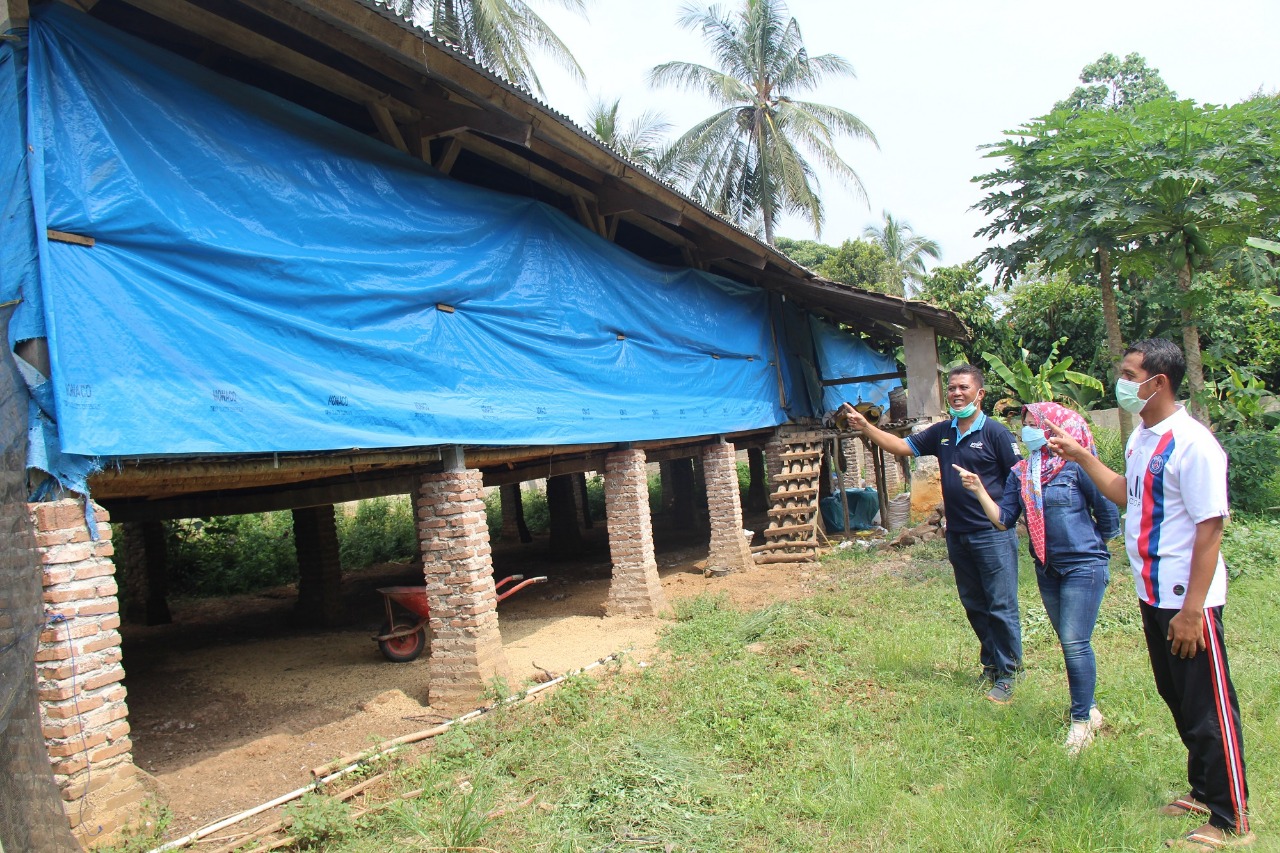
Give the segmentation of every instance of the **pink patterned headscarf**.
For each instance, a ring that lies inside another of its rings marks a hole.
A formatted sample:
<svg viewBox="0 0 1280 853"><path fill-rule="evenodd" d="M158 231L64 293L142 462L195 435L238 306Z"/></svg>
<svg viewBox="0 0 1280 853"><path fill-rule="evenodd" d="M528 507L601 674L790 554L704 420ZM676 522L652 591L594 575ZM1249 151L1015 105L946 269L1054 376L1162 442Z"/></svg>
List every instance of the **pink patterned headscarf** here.
<svg viewBox="0 0 1280 853"><path fill-rule="evenodd" d="M1028 458L1018 462L1013 469L1019 477L1027 524L1034 552L1042 564L1045 559L1045 538L1043 486L1051 481L1065 466L1066 461L1053 453L1046 446L1029 454ZM1048 431L1047 422L1053 422L1096 457L1097 451L1093 436L1086 420L1078 412L1053 402L1031 403L1023 407L1024 423Z"/></svg>

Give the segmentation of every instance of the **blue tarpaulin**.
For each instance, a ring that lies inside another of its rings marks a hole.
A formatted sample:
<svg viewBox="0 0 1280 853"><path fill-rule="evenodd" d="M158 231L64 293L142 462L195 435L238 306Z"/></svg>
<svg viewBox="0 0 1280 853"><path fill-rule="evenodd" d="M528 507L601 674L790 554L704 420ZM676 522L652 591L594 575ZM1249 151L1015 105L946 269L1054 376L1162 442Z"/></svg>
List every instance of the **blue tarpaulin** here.
<svg viewBox="0 0 1280 853"><path fill-rule="evenodd" d="M704 272L648 264L540 202L464 185L376 140L134 39L59 3L33 8L30 31L27 116L34 248L38 250L39 292L24 300L14 324L48 335L58 451L88 458L393 447L440 444L552 444L637 440L742 431L815 414L808 400L781 402L780 376L793 383L796 370L773 344L777 328L766 292Z"/></svg>
<svg viewBox="0 0 1280 853"><path fill-rule="evenodd" d="M872 376L897 372L898 366L893 356L877 352L864 341L853 336L830 323L811 317L812 334L818 357L818 374L826 379L849 379L864 376ZM858 382L824 387L822 391L823 409L828 412L835 410L844 402L855 404L862 402L874 403L887 411L889 407L889 391L902 385L897 377L873 382Z"/></svg>

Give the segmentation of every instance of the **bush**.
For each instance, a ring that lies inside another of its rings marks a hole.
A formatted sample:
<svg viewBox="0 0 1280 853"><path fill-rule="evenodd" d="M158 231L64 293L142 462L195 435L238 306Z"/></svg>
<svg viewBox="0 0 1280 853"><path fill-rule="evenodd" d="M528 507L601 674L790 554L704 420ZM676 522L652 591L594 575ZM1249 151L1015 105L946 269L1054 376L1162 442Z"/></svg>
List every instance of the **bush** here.
<svg viewBox="0 0 1280 853"><path fill-rule="evenodd" d="M1253 431L1222 432L1217 436L1230 458L1229 481L1231 502L1234 510L1247 513L1263 512L1280 504L1280 431Z"/></svg>
<svg viewBox="0 0 1280 853"><path fill-rule="evenodd" d="M1125 470L1124 452L1125 446L1119 430L1106 427L1094 426L1092 430L1099 458L1107 467L1116 472L1123 474Z"/></svg>
<svg viewBox="0 0 1280 853"><path fill-rule="evenodd" d="M526 526L531 534L546 533L549 528L549 511L545 492L538 490L526 490L521 488L521 501ZM502 502L500 489L495 489L484 499L487 524L491 540L500 540L502 531ZM588 483L589 498L592 484ZM599 499L603 506L603 493Z"/></svg>
<svg viewBox="0 0 1280 853"><path fill-rule="evenodd" d="M1256 516L1234 519L1225 529L1222 547L1222 555L1230 576L1234 578L1244 575L1257 576L1275 572L1276 566L1280 564L1280 521Z"/></svg>
<svg viewBox="0 0 1280 853"><path fill-rule="evenodd" d="M340 560L344 570L362 569L375 564L414 559L419 550L413 503L408 495L376 498L360 501L353 516L339 511L337 518Z"/></svg>
<svg viewBox="0 0 1280 853"><path fill-rule="evenodd" d="M173 593L206 596L234 594L297 581L298 573L291 512L277 512L166 521L167 546L166 551Z"/></svg>

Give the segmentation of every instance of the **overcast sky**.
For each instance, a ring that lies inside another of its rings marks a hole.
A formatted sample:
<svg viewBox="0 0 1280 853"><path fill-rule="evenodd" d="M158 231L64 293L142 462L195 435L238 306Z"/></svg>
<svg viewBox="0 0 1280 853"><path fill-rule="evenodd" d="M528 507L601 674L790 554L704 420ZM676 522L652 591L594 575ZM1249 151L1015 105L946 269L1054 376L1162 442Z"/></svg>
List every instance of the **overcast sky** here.
<svg viewBox="0 0 1280 853"><path fill-rule="evenodd" d="M864 120L878 136L880 151L869 143L845 141L839 148L866 186L869 205L861 202L829 176L821 174L826 220L820 240L833 245L857 236L885 210L941 243L943 264L959 263L975 256L986 244L972 236L984 219L969 208L982 194L970 179L993 166L975 149L1001 138L1001 132L1046 112L1076 86L1081 69L1105 53L1141 53L1181 97L1212 103L1234 103L1259 90L1280 90L1280 3L1275 0L1161 0L1076 0L1072 3L1031 0L907 0L867 3L850 0L790 0L787 7L799 23L809 54L836 53L853 64L858 78L824 86L804 98L844 108ZM588 21L565 11L553 0L530 1L573 52L589 78L585 90L543 57L537 65L549 105L583 126L594 98L621 99L625 121L648 109L662 111L680 133L717 109L699 93L649 87L647 77L652 66L673 60L713 64L699 35L676 25L687 0L591 0ZM814 239L813 229L801 220L784 219L778 233L798 239ZM722 0L723 7L735 8L741 0Z"/></svg>

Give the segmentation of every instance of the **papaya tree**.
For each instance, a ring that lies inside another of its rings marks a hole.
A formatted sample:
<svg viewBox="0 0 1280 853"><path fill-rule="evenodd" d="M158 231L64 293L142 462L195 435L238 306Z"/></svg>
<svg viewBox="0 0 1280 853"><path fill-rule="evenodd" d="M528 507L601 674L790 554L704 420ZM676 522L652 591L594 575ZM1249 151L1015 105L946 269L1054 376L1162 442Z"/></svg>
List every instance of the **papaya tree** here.
<svg viewBox="0 0 1280 853"><path fill-rule="evenodd" d="M1272 231L1280 210L1280 99L1257 98L1231 106L1199 105L1191 101L1158 100L1139 105L1126 114L1098 112L1080 114L1072 123L1111 191L1091 213L1090 224L1113 233L1124 243L1174 273L1179 293L1183 342L1192 413L1205 421L1204 376L1193 282L1195 273L1245 246L1252 235Z"/></svg>

